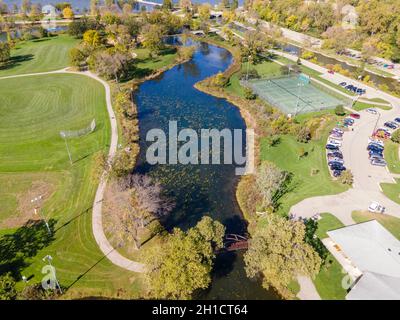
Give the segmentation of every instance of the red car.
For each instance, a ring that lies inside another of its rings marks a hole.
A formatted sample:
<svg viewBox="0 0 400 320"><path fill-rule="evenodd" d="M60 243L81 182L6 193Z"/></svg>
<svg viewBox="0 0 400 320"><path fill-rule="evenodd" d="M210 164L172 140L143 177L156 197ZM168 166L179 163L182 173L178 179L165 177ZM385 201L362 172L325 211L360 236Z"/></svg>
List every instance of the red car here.
<svg viewBox="0 0 400 320"><path fill-rule="evenodd" d="M360 115L355 113L351 113L353 114L350 114L350 117L354 119L360 119Z"/></svg>
<svg viewBox="0 0 400 320"><path fill-rule="evenodd" d="M332 70L328 70L329 75L330 74L334 74L335 72Z"/></svg>

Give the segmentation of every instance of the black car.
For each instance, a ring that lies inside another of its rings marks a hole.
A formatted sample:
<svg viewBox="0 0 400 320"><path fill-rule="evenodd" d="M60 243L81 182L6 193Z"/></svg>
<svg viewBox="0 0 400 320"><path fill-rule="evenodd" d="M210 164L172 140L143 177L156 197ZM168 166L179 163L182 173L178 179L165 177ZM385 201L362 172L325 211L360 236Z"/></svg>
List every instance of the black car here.
<svg viewBox="0 0 400 320"><path fill-rule="evenodd" d="M339 85L343 87L344 87L348 84L345 82L341 82Z"/></svg>
<svg viewBox="0 0 400 320"><path fill-rule="evenodd" d="M338 146L330 144L327 144L326 147L327 150L338 150L339 149Z"/></svg>
<svg viewBox="0 0 400 320"><path fill-rule="evenodd" d="M329 157L334 157L336 158L343 159L343 156L341 152L339 151L334 151L336 152L331 152L326 155Z"/></svg>
<svg viewBox="0 0 400 320"><path fill-rule="evenodd" d="M338 170L334 170L333 172L333 176L335 177L339 177L341 175L342 171Z"/></svg>
<svg viewBox="0 0 400 320"><path fill-rule="evenodd" d="M333 171L343 171L347 169L341 164L334 164L330 166L330 169Z"/></svg>
<svg viewBox="0 0 400 320"><path fill-rule="evenodd" d="M394 121L398 123L400 123L400 118L395 118Z"/></svg>
<svg viewBox="0 0 400 320"><path fill-rule="evenodd" d="M342 165L344 164L338 161L332 160L333 161L329 161L328 164L330 166L338 165Z"/></svg>
<svg viewBox="0 0 400 320"><path fill-rule="evenodd" d="M397 126L389 122L385 122L387 123L384 123L384 126L389 128L392 129L396 129L397 127Z"/></svg>
<svg viewBox="0 0 400 320"><path fill-rule="evenodd" d="M369 156L370 158L375 156L376 157L382 157L383 159L383 153L381 152L373 151L369 151Z"/></svg>

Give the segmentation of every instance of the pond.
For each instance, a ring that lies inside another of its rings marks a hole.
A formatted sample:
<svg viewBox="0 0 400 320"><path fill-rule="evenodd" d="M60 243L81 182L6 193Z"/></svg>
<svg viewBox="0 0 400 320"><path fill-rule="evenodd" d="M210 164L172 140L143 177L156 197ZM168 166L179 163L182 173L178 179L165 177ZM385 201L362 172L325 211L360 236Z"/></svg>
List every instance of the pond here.
<svg viewBox="0 0 400 320"><path fill-rule="evenodd" d="M163 223L168 230L174 227L186 229L195 225L204 215L208 215L224 224L228 233L246 234L246 223L243 218L235 198L235 191L238 180L234 165L150 165L146 162L145 155L150 143L145 141L147 132L153 128L160 128L168 132L168 121L177 121L178 129L189 128L196 130L212 128L220 130L224 128L233 129L245 129L246 125L237 108L225 100L211 96L197 90L192 86L197 82L227 68L232 61L232 56L227 50L203 43L194 42L196 49L192 60L183 64L176 66L155 79L147 81L141 85L135 94L134 99L138 107L140 134L140 154L135 172L149 174L159 180L163 185L168 196L174 199L176 206L172 213ZM218 254L211 287L206 291L201 293L198 298L211 299L277 299L276 295L272 292L263 289L258 281L249 280L245 274L242 252Z"/></svg>

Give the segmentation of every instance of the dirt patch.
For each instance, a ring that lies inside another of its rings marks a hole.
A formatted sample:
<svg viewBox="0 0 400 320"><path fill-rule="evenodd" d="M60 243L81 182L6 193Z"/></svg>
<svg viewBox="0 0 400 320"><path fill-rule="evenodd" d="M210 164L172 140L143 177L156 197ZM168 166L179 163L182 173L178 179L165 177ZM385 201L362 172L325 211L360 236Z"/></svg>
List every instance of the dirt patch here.
<svg viewBox="0 0 400 320"><path fill-rule="evenodd" d="M16 214L6 219L0 223L0 228L15 228L23 225L29 220L40 220L40 216L34 214L34 207L42 207L46 200L48 200L55 190L55 186L51 183L40 180L32 181L31 187L25 192L16 195L17 200L18 204ZM42 196L42 199L35 203L30 202L32 199L39 196Z"/></svg>

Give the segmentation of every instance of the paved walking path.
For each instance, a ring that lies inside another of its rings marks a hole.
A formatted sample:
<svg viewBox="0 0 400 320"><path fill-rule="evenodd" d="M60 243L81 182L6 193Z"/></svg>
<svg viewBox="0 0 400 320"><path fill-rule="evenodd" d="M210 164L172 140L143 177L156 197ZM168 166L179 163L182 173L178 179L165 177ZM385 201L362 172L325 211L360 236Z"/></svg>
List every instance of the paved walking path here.
<svg viewBox="0 0 400 320"><path fill-rule="evenodd" d="M104 232L102 221L102 206L103 198L107 182L107 171L104 171L101 178L94 200L92 212L92 228L95 239L102 253L114 264L124 269L136 272L145 272L145 265L128 259L121 255L109 242ZM89 71L81 72L68 71L68 68L59 70L46 72L25 74L0 77L0 80L23 77L53 74L75 74L87 76L99 82L104 86L106 94L106 101L107 109L111 125L111 139L108 157L108 162L111 163L117 151L118 135L117 121L112 107L111 96L111 90L108 83Z"/></svg>
<svg viewBox="0 0 400 320"><path fill-rule="evenodd" d="M300 290L297 295L298 298L302 300L321 300L321 298L316 289L310 277L302 276L298 276L297 279L300 286Z"/></svg>

